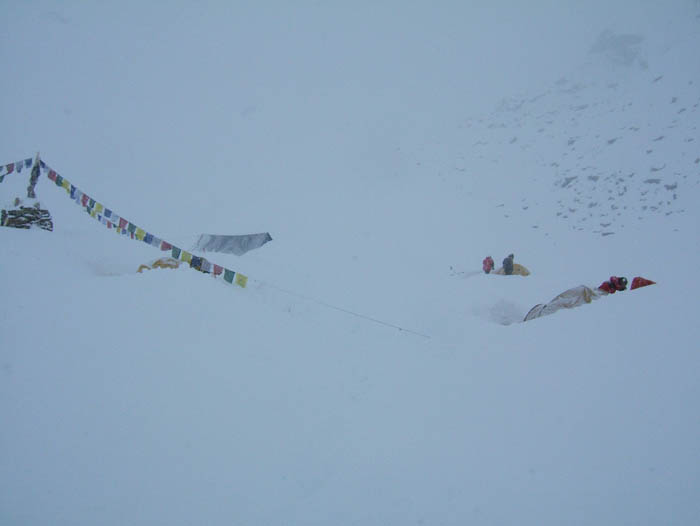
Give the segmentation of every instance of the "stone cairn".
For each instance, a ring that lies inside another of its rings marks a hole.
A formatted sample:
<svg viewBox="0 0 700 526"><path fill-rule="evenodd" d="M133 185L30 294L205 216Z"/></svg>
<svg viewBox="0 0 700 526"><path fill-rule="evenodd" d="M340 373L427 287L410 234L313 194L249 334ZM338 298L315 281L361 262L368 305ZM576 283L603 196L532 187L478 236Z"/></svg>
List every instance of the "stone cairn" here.
<svg viewBox="0 0 700 526"><path fill-rule="evenodd" d="M0 210L0 225L10 227L24 229L28 229L35 226L44 230L53 231L53 224L50 212L46 209L42 209L40 203L36 198L35 187L40 174L40 161L37 154L37 158L32 169L29 185L27 191L28 206L18 197L13 201L14 208Z"/></svg>

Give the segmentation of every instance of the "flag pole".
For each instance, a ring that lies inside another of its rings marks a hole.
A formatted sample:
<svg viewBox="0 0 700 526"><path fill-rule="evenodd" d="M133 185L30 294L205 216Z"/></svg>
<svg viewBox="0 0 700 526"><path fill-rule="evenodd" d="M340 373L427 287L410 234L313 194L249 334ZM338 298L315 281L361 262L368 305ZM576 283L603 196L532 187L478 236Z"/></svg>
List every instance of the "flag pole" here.
<svg viewBox="0 0 700 526"><path fill-rule="evenodd" d="M30 179L30 183L27 189L27 198L36 198L35 187L37 182L40 175L40 165L41 161L39 152L37 152L35 159L34 164L32 168Z"/></svg>

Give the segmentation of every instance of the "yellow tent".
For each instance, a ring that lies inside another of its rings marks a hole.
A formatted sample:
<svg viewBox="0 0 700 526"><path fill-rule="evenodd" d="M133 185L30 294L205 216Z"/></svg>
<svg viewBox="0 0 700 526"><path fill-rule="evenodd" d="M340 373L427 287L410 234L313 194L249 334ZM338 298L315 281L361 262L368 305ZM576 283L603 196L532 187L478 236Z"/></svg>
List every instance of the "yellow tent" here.
<svg viewBox="0 0 700 526"><path fill-rule="evenodd" d="M514 262L513 267L513 275L517 275L526 276L530 275L530 271L524 266ZM500 275L505 275L504 267L501 267L492 273Z"/></svg>
<svg viewBox="0 0 700 526"><path fill-rule="evenodd" d="M141 273L144 270L159 268L179 268L179 261L171 257L163 257L158 259L157 259L148 264L143 264L139 266L137 272Z"/></svg>

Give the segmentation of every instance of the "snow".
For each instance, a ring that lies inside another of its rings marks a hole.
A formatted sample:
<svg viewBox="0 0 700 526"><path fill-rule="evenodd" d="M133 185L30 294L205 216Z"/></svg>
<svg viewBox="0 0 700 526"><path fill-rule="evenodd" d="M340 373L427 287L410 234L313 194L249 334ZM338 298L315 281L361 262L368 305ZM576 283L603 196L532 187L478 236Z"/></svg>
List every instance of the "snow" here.
<svg viewBox="0 0 700 526"><path fill-rule="evenodd" d="M42 174L37 187L38 200L53 214L55 231L0 229L0 420L0 524L37 524L447 524L697 524L700 520L700 367L698 315L699 283L692 276L700 249L698 115L700 13L693 2L678 2L673 9L645 3L637 10L622 2L578 8L501 2L485 9L470 5L292 6L187 8L163 12L137 3L115 6L52 3L3 6L3 19L16 21L0 46L6 77L0 163L41 155L45 162L90 196L157 236L188 249L201 233L240 234L270 231L274 241L243 256L208 253L208 259L250 277L245 289L185 268L136 272L139 265L167 253L117 235L92 219ZM578 284L596 286L613 274L654 279L657 284L521 324L527 310ZM617 35L643 35L638 51L646 63L621 66L590 50L605 28ZM529 277L484 275L479 269L486 254L499 262L510 252L533 273ZM5 207L27 187L28 169L0 183L0 203Z"/></svg>

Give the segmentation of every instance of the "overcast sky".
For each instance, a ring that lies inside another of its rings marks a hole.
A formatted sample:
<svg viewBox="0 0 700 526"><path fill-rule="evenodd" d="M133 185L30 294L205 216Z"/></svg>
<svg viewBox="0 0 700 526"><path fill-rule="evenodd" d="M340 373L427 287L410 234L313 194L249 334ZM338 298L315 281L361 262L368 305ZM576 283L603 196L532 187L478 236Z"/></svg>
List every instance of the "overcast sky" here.
<svg viewBox="0 0 700 526"><path fill-rule="evenodd" d="M0 110L3 120L14 122L12 132L4 126L3 151L47 149L47 154L79 158L88 150L114 157L124 150L195 158L210 155L212 150L234 151L257 134L278 134L283 139L309 124L364 128L387 114L409 119L412 112L434 113L436 121L481 110L499 97L526 88L536 88L582 62L597 33L610 26L621 32L640 30L651 23L662 24L651 2L561 2L557 1L437 2L200 2L4 2L0 11L7 27L0 38L0 59L6 76Z"/></svg>
<svg viewBox="0 0 700 526"><path fill-rule="evenodd" d="M436 2L69 2L3 1L0 6L5 29L0 36L0 62L4 71L3 95L0 99L0 156L5 162L41 151L45 160L96 195L134 203L134 212L140 213L156 198L168 197L167 187L189 187L193 205L199 208L216 194L214 186L234 174L238 191L268 191L279 182L271 173L290 172L290 180L305 185L304 173L328 181L344 170L362 172L388 149L412 149L468 117L490 111L501 97L545 89L551 82L580 67L597 35L607 27L619 32L642 32L649 38L676 38L678 25L671 32L664 22L667 10L688 8L693 0L679 0L661 5L657 2L558 1ZM201 173L218 173L216 180L200 178Z"/></svg>

